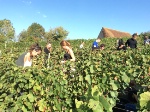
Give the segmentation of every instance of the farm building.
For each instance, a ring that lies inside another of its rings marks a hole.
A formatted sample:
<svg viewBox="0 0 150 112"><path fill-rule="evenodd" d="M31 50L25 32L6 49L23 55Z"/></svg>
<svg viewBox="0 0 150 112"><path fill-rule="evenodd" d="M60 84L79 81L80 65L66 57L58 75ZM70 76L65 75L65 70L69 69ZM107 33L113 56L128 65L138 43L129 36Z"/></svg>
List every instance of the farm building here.
<svg viewBox="0 0 150 112"><path fill-rule="evenodd" d="M116 38L127 37L131 37L131 34L126 32L123 32L111 29L102 27L102 28L98 36L98 38L111 37Z"/></svg>

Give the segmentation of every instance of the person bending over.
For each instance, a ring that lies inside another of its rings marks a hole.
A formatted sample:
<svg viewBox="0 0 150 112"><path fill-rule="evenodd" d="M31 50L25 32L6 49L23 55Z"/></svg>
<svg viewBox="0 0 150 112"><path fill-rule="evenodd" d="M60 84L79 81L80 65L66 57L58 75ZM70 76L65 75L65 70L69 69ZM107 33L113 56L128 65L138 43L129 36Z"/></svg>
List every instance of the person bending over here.
<svg viewBox="0 0 150 112"><path fill-rule="evenodd" d="M66 53L64 55L64 60L60 62L63 63L64 63L68 60L73 61L74 63L75 59L74 53L71 47L70 43L64 40L63 41L62 40L60 44L63 49Z"/></svg>
<svg viewBox="0 0 150 112"><path fill-rule="evenodd" d="M101 41L100 38L97 38L96 41L93 42L92 47L92 51L94 49L98 49L99 47L98 43Z"/></svg>
<svg viewBox="0 0 150 112"><path fill-rule="evenodd" d="M123 39L119 39L118 41L118 45L117 50L126 50L126 46L124 44Z"/></svg>
<svg viewBox="0 0 150 112"><path fill-rule="evenodd" d="M25 52L21 55L19 57L16 61L16 65L26 67L27 66L31 66L32 65L32 61L33 57L37 56L37 55L41 54L42 50L42 48L37 44L35 44L30 47L28 52Z"/></svg>
<svg viewBox="0 0 150 112"><path fill-rule="evenodd" d="M97 51L106 49L105 48L105 44L102 44L98 47L96 47L91 50L94 51L96 50Z"/></svg>

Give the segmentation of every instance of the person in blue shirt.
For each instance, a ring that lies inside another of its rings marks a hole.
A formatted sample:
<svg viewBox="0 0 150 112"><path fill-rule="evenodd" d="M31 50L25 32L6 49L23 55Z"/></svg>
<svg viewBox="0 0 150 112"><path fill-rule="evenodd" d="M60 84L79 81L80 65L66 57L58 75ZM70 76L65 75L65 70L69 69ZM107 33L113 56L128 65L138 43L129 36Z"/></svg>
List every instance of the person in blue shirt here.
<svg viewBox="0 0 150 112"><path fill-rule="evenodd" d="M98 49L99 47L98 43L101 41L100 38L97 38L96 41L93 42L92 47L92 51L94 49Z"/></svg>

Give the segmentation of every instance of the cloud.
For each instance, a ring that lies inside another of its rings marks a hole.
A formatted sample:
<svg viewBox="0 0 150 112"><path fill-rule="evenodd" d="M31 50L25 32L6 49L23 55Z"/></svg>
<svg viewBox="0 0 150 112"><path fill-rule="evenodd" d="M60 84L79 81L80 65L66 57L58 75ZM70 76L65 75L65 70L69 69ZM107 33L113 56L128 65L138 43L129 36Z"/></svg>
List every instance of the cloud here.
<svg viewBox="0 0 150 112"><path fill-rule="evenodd" d="M42 13L39 11L37 11L36 14L37 14L44 18L47 18L47 15Z"/></svg>
<svg viewBox="0 0 150 112"><path fill-rule="evenodd" d="M31 5L32 3L32 1L22 1L22 3L24 3L26 5Z"/></svg>
<svg viewBox="0 0 150 112"><path fill-rule="evenodd" d="M44 13L43 16L43 18L46 18L47 17Z"/></svg>
<svg viewBox="0 0 150 112"><path fill-rule="evenodd" d="M39 14L42 13L38 11L37 13Z"/></svg>
<svg viewBox="0 0 150 112"><path fill-rule="evenodd" d="M18 16L22 19L23 17L23 15Z"/></svg>

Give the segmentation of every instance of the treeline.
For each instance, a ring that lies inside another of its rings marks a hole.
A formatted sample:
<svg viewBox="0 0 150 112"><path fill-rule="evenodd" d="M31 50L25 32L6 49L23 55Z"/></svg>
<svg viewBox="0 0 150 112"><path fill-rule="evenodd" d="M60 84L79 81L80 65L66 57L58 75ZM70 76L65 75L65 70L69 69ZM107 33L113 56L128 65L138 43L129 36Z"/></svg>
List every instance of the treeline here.
<svg viewBox="0 0 150 112"><path fill-rule="evenodd" d="M9 40L13 40L17 39L19 41L32 41L36 42L34 41L45 40L50 40L52 41L64 39L68 36L69 32L62 27L62 26L51 29L47 32L46 32L44 27L38 23L35 22L30 25L27 29L20 32L19 35L16 36L15 33L15 27L14 29L13 25L10 20L4 19L2 20L0 20L0 42L4 42ZM140 35L140 37L148 36L150 39L150 31L146 31L148 32L142 32Z"/></svg>
<svg viewBox="0 0 150 112"><path fill-rule="evenodd" d="M67 37L69 33L69 32L62 27L62 26L51 29L47 32L46 32L44 27L38 23L32 23L27 29L20 32L18 36L17 34L17 40L20 41L34 41L45 40L49 40L53 41L63 39ZM0 20L0 42L4 42L10 40L15 40L16 37L15 32L15 27L14 29L13 25L10 20L4 19L5 20Z"/></svg>

